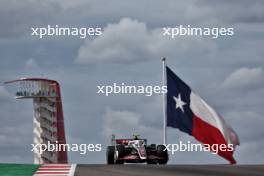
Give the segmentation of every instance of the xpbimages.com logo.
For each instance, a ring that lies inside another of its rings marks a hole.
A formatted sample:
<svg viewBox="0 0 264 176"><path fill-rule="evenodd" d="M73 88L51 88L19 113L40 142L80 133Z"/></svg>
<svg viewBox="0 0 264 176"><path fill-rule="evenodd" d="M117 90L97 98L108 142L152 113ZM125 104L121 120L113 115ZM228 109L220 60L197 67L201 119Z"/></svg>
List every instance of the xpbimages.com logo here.
<svg viewBox="0 0 264 176"><path fill-rule="evenodd" d="M99 27L93 28L95 27L61 27L57 25L53 26L49 25L46 26L48 27L31 27L31 36L36 36L41 39L45 37L54 36L69 36L78 37L83 39L88 37L89 36L98 36L102 35L102 33L103 29Z"/></svg>
<svg viewBox="0 0 264 176"><path fill-rule="evenodd" d="M167 148L163 149L166 150L172 154L173 155L177 152L210 152L213 154L217 154L220 152L230 151L234 151L234 145L232 144L208 144L192 143L189 141L187 141L187 143L180 141L179 143L171 144L165 144L163 145Z"/></svg>
<svg viewBox="0 0 264 176"><path fill-rule="evenodd" d="M46 151L52 152L57 151L55 152L62 151L67 151L78 152L83 155L87 153L88 152L98 152L102 151L102 145L100 144L61 144L56 141L55 143L51 143L49 140L46 145L45 143L42 144L31 144L31 150L32 152L36 152L41 154Z"/></svg>
<svg viewBox="0 0 264 176"><path fill-rule="evenodd" d="M167 86L159 86L145 85L147 86L140 85L134 86L136 85L127 85L124 83L119 84L115 83L112 84L114 85L107 85L97 86L97 92L98 94L102 94L106 96L108 96L111 94L145 94L145 96L151 96L154 94L167 93Z"/></svg>
<svg viewBox="0 0 264 176"><path fill-rule="evenodd" d="M234 34L234 28L230 27L211 27L213 28L205 27L193 27L189 25L186 26L180 25L176 27L164 27L163 30L163 36L165 36L169 37L173 39L177 37L178 36L209 36L215 39L221 36L233 36Z"/></svg>

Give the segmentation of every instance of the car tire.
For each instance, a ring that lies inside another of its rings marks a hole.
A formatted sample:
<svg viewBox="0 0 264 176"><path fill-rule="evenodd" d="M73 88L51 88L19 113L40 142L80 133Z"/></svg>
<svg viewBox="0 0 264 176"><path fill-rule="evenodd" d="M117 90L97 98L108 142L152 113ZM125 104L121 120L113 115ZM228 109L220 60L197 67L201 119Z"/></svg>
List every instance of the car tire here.
<svg viewBox="0 0 264 176"><path fill-rule="evenodd" d="M151 165L157 164L157 161L153 160L147 160L147 164L153 164Z"/></svg>
<svg viewBox="0 0 264 176"><path fill-rule="evenodd" d="M115 164L115 158L114 160L115 151L115 147L113 146L108 146L107 149L107 154L106 152L107 158L107 164Z"/></svg>
<svg viewBox="0 0 264 176"><path fill-rule="evenodd" d="M121 157L125 156L125 146L123 145L116 145L116 150L118 153L118 158L115 158L114 162L116 163L114 164L124 164L124 160L120 160Z"/></svg>
<svg viewBox="0 0 264 176"><path fill-rule="evenodd" d="M157 156L162 158L164 159L159 159L158 162L160 164L167 164L168 160L168 152L165 146L163 145L158 145L157 148Z"/></svg>
<svg viewBox="0 0 264 176"><path fill-rule="evenodd" d="M156 148L156 144L150 144L149 146L153 148Z"/></svg>
<svg viewBox="0 0 264 176"><path fill-rule="evenodd" d="M123 157L125 154L125 146L123 145L116 145L116 149L118 152L119 157Z"/></svg>
<svg viewBox="0 0 264 176"><path fill-rule="evenodd" d="M117 160L115 164L124 164L124 160Z"/></svg>

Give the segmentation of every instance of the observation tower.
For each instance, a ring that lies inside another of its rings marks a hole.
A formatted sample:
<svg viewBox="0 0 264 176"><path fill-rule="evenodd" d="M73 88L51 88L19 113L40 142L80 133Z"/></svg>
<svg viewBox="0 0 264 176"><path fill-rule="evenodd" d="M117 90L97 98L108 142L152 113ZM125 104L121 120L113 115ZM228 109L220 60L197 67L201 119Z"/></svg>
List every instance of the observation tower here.
<svg viewBox="0 0 264 176"><path fill-rule="evenodd" d="M66 144L66 141L64 125L64 120L60 87L59 83L57 81L48 79L40 78L21 78L21 79L9 81L4 83L15 85L16 90L15 99L33 99L33 144L47 144L48 142L52 144ZM34 164L53 163L68 163L67 152L67 147L65 151L45 151L41 153L37 151L34 151Z"/></svg>

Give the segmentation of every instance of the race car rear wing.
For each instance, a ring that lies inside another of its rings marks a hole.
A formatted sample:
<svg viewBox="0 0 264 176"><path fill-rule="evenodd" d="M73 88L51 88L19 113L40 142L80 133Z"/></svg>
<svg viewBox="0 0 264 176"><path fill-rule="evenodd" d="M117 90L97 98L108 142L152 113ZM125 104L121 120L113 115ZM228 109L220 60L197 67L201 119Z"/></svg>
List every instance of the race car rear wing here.
<svg viewBox="0 0 264 176"><path fill-rule="evenodd" d="M117 144L121 144L126 145L130 142L128 141L136 140L134 139L116 139L115 135L113 134L112 133L111 144L113 146ZM141 139L139 140L144 140L147 145L147 139Z"/></svg>

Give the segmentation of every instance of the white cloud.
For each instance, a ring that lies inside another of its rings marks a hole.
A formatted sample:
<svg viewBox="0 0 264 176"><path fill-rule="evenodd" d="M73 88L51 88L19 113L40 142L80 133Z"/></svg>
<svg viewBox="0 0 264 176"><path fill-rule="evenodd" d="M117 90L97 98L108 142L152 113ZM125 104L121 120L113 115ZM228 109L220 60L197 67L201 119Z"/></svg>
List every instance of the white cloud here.
<svg viewBox="0 0 264 176"><path fill-rule="evenodd" d="M76 62L82 63L86 63L107 62L111 61L116 62L124 62L122 63L130 62L134 60L141 60L142 58L137 57L142 53L148 52L148 48L146 46L150 37L147 32L147 28L145 24L137 21L125 18L121 20L119 24L110 24L103 30L103 35L97 38L92 41L86 40L85 44L79 49L79 54Z"/></svg>
<svg viewBox="0 0 264 176"><path fill-rule="evenodd" d="M263 69L261 68L240 68L231 73L224 81L222 85L225 88L241 88L254 87L263 83L264 79L263 78L264 74L263 73Z"/></svg>
<svg viewBox="0 0 264 176"><path fill-rule="evenodd" d="M32 70L40 68L39 67L39 66L35 59L33 58L29 58L26 62L24 66L24 69L27 70Z"/></svg>
<svg viewBox="0 0 264 176"><path fill-rule="evenodd" d="M141 115L137 113L127 111L123 111L113 110L110 108L108 108L107 107L106 112L103 116L103 135L105 135L107 137L111 135L111 134L124 135L132 135L133 133L139 125Z"/></svg>
<svg viewBox="0 0 264 176"><path fill-rule="evenodd" d="M153 116L148 117L144 117L139 113L130 111L122 110L114 110L108 107L106 110L105 114L103 116L103 131L102 133L103 137L108 139L112 135L110 134L114 134L119 138L128 138L132 137L133 134L140 134L141 138L146 138L151 142L153 143L162 142L162 130L151 126L146 124L146 123L143 118L152 118Z"/></svg>
<svg viewBox="0 0 264 176"><path fill-rule="evenodd" d="M140 62L148 60L154 60L162 57L167 56L172 58L182 56L188 57L190 53L197 56L198 54L209 55L216 49L216 45L214 41L207 38L197 37L186 37L181 36L173 39L163 36L163 30L160 28L152 29L148 29L145 23L130 19L131 18L122 18L118 24L110 24L105 27L102 35L92 40L88 39L85 42L79 49L78 55L76 61L83 64L102 63L123 63Z"/></svg>
<svg viewBox="0 0 264 176"><path fill-rule="evenodd" d="M149 0L144 0L140 1L140 5L136 2L125 0L116 0L114 3L106 0L99 1L89 0L78 0L74 1L66 0L49 0L41 1L25 0L23 1L9 0L1 3L0 12L0 19L2 28L0 30L0 37L7 38L13 38L24 34L28 34L31 25L41 25L49 23L53 24L57 22L69 24L83 24L84 21L94 24L102 23L105 24L110 21L116 21L125 16L142 20L154 26L157 26L161 24L197 24L205 24L209 25L213 24L236 23L264 22L263 13L264 2L257 0L253 1L243 1L239 3L232 1L213 1L203 0L199 1L195 0L178 1L172 0L167 0L165 4L163 1L153 1L151 6L149 6ZM144 10L148 7L149 13Z"/></svg>
<svg viewBox="0 0 264 176"><path fill-rule="evenodd" d="M32 129L32 124L23 124L23 123L16 126L2 126L1 129L2 130L0 134L0 142L2 146L18 146L24 143L25 142L31 142L32 138L31 136L32 132L33 131L27 131L24 129Z"/></svg>
<svg viewBox="0 0 264 176"><path fill-rule="evenodd" d="M11 98L12 96L5 88L4 86L0 86L0 100L3 99L3 100L7 100Z"/></svg>
<svg viewBox="0 0 264 176"><path fill-rule="evenodd" d="M0 33L0 38L16 38L23 34L30 36L30 27L38 25L42 25L45 23L47 23L56 18L55 15L58 15L61 9L59 3L54 1L46 0L48 1L38 1L26 0L22 1L11 0L7 1L1 2L0 11L0 20L1 24Z"/></svg>

